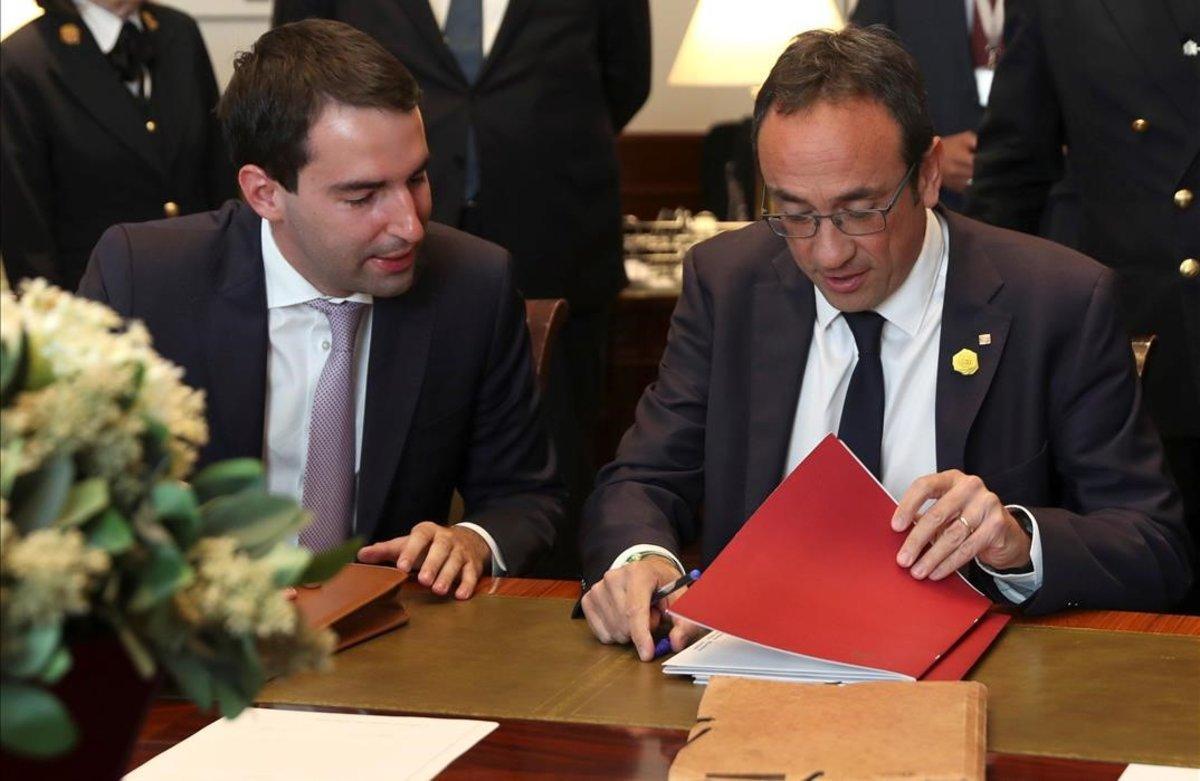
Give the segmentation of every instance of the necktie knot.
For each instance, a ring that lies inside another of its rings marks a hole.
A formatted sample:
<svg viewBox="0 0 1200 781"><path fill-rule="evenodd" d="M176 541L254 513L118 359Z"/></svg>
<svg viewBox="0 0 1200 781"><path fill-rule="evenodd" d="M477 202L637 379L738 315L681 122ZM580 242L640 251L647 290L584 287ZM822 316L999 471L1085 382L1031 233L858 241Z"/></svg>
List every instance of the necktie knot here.
<svg viewBox="0 0 1200 781"><path fill-rule="evenodd" d="M347 301L336 303L327 299L314 299L305 303L326 315L331 329L332 337L332 352L353 352L354 344L362 314L366 305L360 302Z"/></svg>
<svg viewBox="0 0 1200 781"><path fill-rule="evenodd" d="M109 61L117 71L123 82L135 82L141 80L144 69L149 69L154 59L153 47L149 36L129 21L125 21L122 25L119 35L113 49L106 55Z"/></svg>
<svg viewBox="0 0 1200 781"><path fill-rule="evenodd" d="M859 355L878 355L880 351L881 336L885 318L875 311L864 311L843 313L844 318L850 328L856 343Z"/></svg>

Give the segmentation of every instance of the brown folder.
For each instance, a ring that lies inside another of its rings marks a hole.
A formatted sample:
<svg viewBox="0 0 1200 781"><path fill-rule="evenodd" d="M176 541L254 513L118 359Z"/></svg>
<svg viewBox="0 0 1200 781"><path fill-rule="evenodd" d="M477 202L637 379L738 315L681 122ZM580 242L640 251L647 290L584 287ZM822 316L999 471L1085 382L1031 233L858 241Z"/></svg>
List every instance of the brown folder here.
<svg viewBox="0 0 1200 781"><path fill-rule="evenodd" d="M716 677L711 680L701 701L696 723L670 768L670 781L718 781L722 779L874 779L985 779L986 688L977 682L871 682L841 686Z"/></svg>
<svg viewBox="0 0 1200 781"><path fill-rule="evenodd" d="M407 623L409 617L399 599L400 586L408 576L391 566L378 566L352 563L345 566L337 575L319 586L297 588L296 604L310 625L317 627L331 627L338 636L337 650L340 651Z"/></svg>

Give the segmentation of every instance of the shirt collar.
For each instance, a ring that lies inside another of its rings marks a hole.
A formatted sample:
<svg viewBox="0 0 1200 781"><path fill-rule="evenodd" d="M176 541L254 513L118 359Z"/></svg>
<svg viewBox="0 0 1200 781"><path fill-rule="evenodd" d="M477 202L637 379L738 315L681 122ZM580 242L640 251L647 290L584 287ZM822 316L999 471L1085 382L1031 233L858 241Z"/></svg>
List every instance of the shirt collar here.
<svg viewBox="0 0 1200 781"><path fill-rule="evenodd" d="M123 18L89 0L73 0L83 22L91 33L102 53L107 54L111 52L115 46L124 22L129 20L137 29L142 29L142 22L138 13L130 14L128 18Z"/></svg>
<svg viewBox="0 0 1200 781"><path fill-rule="evenodd" d="M267 302L268 309L275 309L299 305L315 299L325 299L336 302L352 301L370 304L374 301L370 294L356 293L346 298L337 298L324 295L314 286L284 257L275 240L269 222L263 218L261 222L261 240Z"/></svg>
<svg viewBox="0 0 1200 781"><path fill-rule="evenodd" d="M878 306L875 310L889 322L911 336L917 333L928 310L940 271L948 256L948 243L946 239L946 229L939 216L930 209L926 209L927 221L922 247L908 276L898 289ZM820 328L828 328L842 312L829 303L820 290L816 289L816 318Z"/></svg>

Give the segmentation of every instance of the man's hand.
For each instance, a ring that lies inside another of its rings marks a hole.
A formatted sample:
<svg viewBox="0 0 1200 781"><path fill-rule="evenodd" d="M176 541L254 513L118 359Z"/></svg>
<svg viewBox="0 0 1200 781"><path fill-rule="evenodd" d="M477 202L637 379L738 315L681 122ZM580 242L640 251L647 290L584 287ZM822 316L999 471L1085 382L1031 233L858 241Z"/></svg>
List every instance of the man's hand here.
<svg viewBox="0 0 1200 781"><path fill-rule="evenodd" d="M682 574L669 560L660 556L649 556L640 560L608 571L602 580L591 587L582 598L583 611L593 633L602 643L624 643L632 641L641 660L649 661L654 658L655 642L652 634L664 620L666 607L687 590L683 588L664 599L656 606L651 606L651 599L657 588L675 582ZM668 636L674 651L680 651L703 633L702 627L677 618Z"/></svg>
<svg viewBox="0 0 1200 781"><path fill-rule="evenodd" d="M453 595L462 601L471 597L479 579L485 571L490 571L491 551L485 540L474 531L458 526L445 526L427 521L416 524L408 535L366 546L357 553L359 561L370 564L394 563L399 570L410 574L415 566L420 568L417 580L438 595L446 595L455 582L460 581Z"/></svg>
<svg viewBox="0 0 1200 781"><path fill-rule="evenodd" d="M972 179L977 139L976 133L969 130L942 138L943 153L941 168L943 186L957 193L963 193Z"/></svg>
<svg viewBox="0 0 1200 781"><path fill-rule="evenodd" d="M912 527L897 556L898 565L910 567L913 577L939 580L953 573L975 558L996 571L1028 566L1030 562L1031 539L1000 501L984 484L979 477L950 470L916 479L901 499L892 520L892 528L899 532ZM919 508L932 499L937 501L919 516Z"/></svg>

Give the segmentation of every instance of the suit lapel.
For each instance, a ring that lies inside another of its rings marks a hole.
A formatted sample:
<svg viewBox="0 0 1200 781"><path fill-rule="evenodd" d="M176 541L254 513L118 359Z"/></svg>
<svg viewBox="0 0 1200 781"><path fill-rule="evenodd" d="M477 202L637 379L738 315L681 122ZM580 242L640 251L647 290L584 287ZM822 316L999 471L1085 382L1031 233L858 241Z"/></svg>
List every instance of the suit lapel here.
<svg viewBox="0 0 1200 781"><path fill-rule="evenodd" d="M115 137L157 171L161 171L161 161L155 145L147 141L146 120L134 99L100 50L86 25L78 16L56 16L50 45L54 48L57 62L56 75L66 93L79 103L103 126ZM75 43L68 43L59 31L68 24L75 25L79 33Z"/></svg>
<svg viewBox="0 0 1200 781"><path fill-rule="evenodd" d="M1178 29L1165 2L1146 0L1131 2L1127 0L1102 0L1120 34L1134 55L1150 75L1151 81L1162 90L1183 116L1192 117L1196 114L1197 80L1194 60L1182 56L1181 50L1183 30Z"/></svg>
<svg viewBox="0 0 1200 781"><path fill-rule="evenodd" d="M356 533L369 541L377 526L401 456L403 452L423 383L435 318L434 297L429 294L430 284L422 285L418 283L409 293L391 299L376 299L373 308L372 332L358 485Z"/></svg>
<svg viewBox="0 0 1200 781"><path fill-rule="evenodd" d="M974 245L974 235L963 219L951 213L939 211L949 226L950 255L945 289L937 373L935 412L937 469L942 470L964 467L966 442L971 428L994 377L1004 349L1011 320L1009 312L989 303L1004 283L982 250ZM974 351L978 359L978 370L967 375L954 369L953 357L962 350ZM980 345L981 335L987 335L990 344Z"/></svg>
<svg viewBox="0 0 1200 781"><path fill-rule="evenodd" d="M268 318L259 219L251 209L243 205L234 217L221 268L223 276L210 300L204 302L203 329L208 378L207 400L212 438L209 448L210 460L234 457L262 457L263 449L268 333Z"/></svg>
<svg viewBox="0 0 1200 781"><path fill-rule="evenodd" d="M789 251L785 248L771 261L778 278L758 284L754 289L752 312L752 340L749 381L749 399L750 403L744 510L747 518L780 482L803 374L811 341L815 315L815 302L813 288L796 266Z"/></svg>
<svg viewBox="0 0 1200 781"><path fill-rule="evenodd" d="M435 18L429 0L402 0L399 4L401 8L409 17L414 27L420 35L426 39L430 49L448 71L457 75L459 79L465 81L462 71L456 59L446 44L442 31Z"/></svg>
<svg viewBox="0 0 1200 781"><path fill-rule="evenodd" d="M195 78L191 70L193 63L181 57L168 55L179 45L177 27L163 28L149 9L142 11L144 28L151 39L156 53L151 75L151 117L156 121L158 128L156 135L164 169L170 171L174 156L183 150L184 144L180 143L181 134L189 121L187 97L195 92Z"/></svg>
<svg viewBox="0 0 1200 781"><path fill-rule="evenodd" d="M479 75L478 82L482 83L497 62L508 48L512 46L515 39L521 30L524 18L534 4L534 0L510 0L495 39L485 59Z"/></svg>

